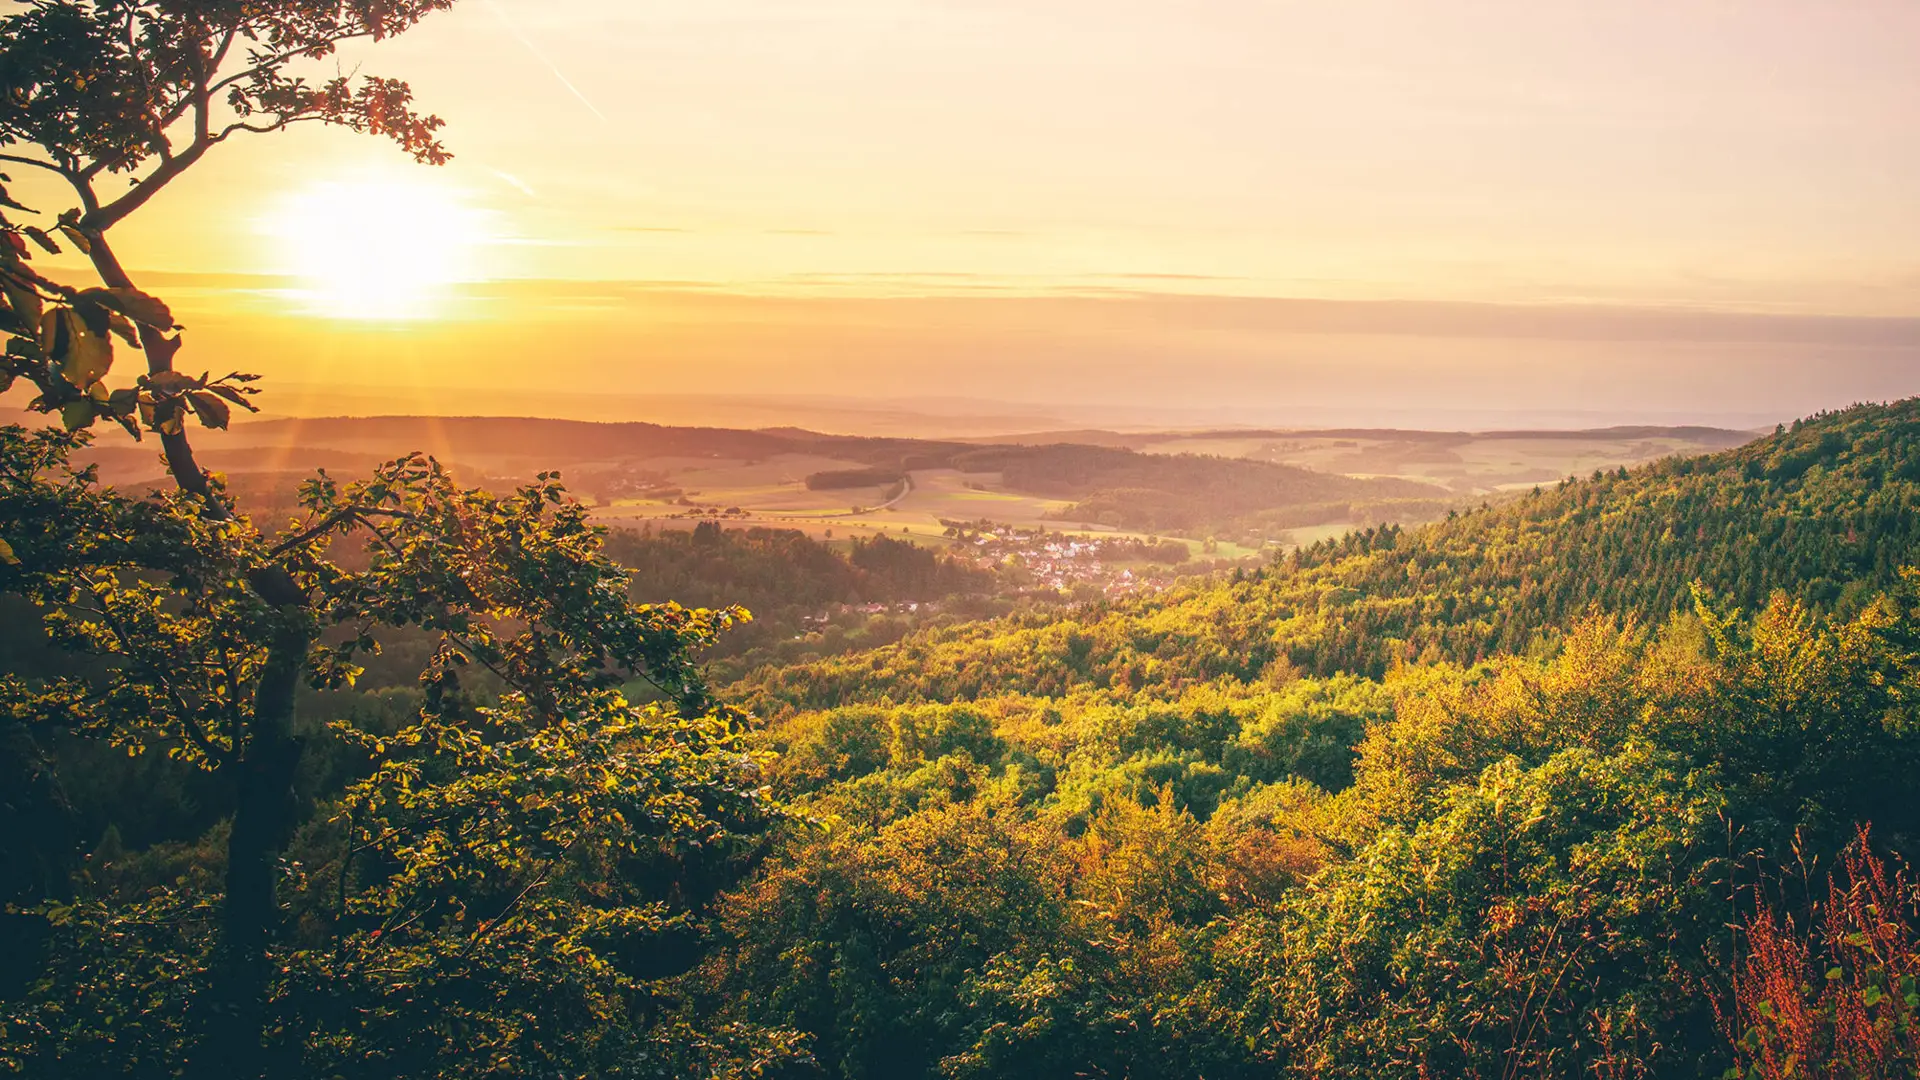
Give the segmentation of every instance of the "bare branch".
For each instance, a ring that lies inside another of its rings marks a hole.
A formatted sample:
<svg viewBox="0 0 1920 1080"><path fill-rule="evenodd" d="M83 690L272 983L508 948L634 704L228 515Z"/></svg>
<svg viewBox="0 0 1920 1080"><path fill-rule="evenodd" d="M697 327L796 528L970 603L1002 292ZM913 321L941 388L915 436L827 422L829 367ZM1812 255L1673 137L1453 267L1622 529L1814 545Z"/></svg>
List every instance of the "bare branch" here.
<svg viewBox="0 0 1920 1080"><path fill-rule="evenodd" d="M9 162L33 167L53 172L65 178L69 178L72 174L57 164L32 158L9 154L0 153L0 161Z"/></svg>
<svg viewBox="0 0 1920 1080"><path fill-rule="evenodd" d="M326 118L318 115L307 115L290 117L278 120L270 125L260 125L238 122L229 125L210 138L210 142L217 144L226 140L229 136L239 133L268 134L283 130L295 123L315 121L324 122Z"/></svg>

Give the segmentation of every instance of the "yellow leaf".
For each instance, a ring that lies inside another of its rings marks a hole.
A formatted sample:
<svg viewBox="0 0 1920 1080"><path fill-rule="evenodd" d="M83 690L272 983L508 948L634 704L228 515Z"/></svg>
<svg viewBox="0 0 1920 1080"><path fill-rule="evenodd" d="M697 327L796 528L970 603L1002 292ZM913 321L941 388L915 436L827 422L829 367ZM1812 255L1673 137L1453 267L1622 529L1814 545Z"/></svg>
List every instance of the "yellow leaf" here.
<svg viewBox="0 0 1920 1080"><path fill-rule="evenodd" d="M4 540L0 538L0 563L11 565L19 565L20 561L9 544Z"/></svg>

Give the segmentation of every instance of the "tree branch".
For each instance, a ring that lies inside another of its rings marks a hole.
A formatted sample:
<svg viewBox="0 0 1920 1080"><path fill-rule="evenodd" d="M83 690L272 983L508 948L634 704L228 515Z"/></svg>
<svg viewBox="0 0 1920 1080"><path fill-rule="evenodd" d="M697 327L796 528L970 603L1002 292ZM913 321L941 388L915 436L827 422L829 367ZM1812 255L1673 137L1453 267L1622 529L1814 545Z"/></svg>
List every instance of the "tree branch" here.
<svg viewBox="0 0 1920 1080"><path fill-rule="evenodd" d="M299 49L249 57L249 65L208 85L206 91L209 95L218 93L245 79L273 70L299 58L312 56L319 50L331 51L342 42L375 36L372 31L358 31L325 38Z"/></svg>
<svg viewBox="0 0 1920 1080"><path fill-rule="evenodd" d="M320 521L284 540L269 551L269 556L276 559L291 550L350 521L361 520L365 524L372 524L361 519L366 517L377 516L403 520L414 520L414 516L403 511L353 505L343 508L328 515Z"/></svg>
<svg viewBox="0 0 1920 1080"><path fill-rule="evenodd" d="M71 178L69 171L56 164L49 162L17 155L0 153L0 161L8 162L30 166L53 172L64 178Z"/></svg>
<svg viewBox="0 0 1920 1080"><path fill-rule="evenodd" d="M80 220L81 227L95 233L103 233L144 205L171 181L198 161L212 144L204 138L197 136L194 142L178 155L166 160L145 178L136 183L130 191L106 205L90 211Z"/></svg>
<svg viewBox="0 0 1920 1080"><path fill-rule="evenodd" d="M216 144L224 141L231 135L242 132L257 134L268 134L279 131L299 122L326 121L327 117L316 114L309 114L282 118L269 125L260 125L243 122L234 122L210 137L210 142Z"/></svg>

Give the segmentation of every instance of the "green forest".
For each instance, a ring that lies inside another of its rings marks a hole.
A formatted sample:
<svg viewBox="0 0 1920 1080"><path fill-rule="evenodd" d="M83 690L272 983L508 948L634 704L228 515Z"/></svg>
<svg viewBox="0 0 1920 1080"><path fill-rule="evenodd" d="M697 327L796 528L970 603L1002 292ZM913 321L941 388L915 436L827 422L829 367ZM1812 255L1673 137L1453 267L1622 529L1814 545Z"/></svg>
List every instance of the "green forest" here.
<svg viewBox="0 0 1920 1080"><path fill-rule="evenodd" d="M1016 603L1007 575L880 535L833 547L781 529L611 532L553 470L514 486L479 486L422 452L301 482L293 505L262 508L195 457L257 399L253 374L199 375L173 311L122 266L111 231L218 144L310 121L383 137L425 165L445 161L438 118L416 111L406 83L354 73L313 85L287 66L402 32L452 2L121 4L44 0L0 15L0 148L69 187L78 206L44 217L0 187L0 389L30 392L37 423L0 425L0 1076L158 1080L1244 1078L1892 1080L1920 1069L1920 505L1920 398L1818 414L1737 449L1579 477L1411 529L1390 520L1421 486L1098 447L938 445L936 465L977 467L1152 530L1266 514L1277 500L1344 515L1378 500L1380 525L1147 592ZM158 491L103 485L87 448L126 438L159 452L171 481ZM930 467L917 440L867 440L834 454L882 470ZM794 435L649 428L644 437L770 452ZM822 611L867 605L913 613L820 630ZM1129 541L1135 555L1180 562L1186 545ZM82 256L90 282L46 269L50 256Z"/></svg>

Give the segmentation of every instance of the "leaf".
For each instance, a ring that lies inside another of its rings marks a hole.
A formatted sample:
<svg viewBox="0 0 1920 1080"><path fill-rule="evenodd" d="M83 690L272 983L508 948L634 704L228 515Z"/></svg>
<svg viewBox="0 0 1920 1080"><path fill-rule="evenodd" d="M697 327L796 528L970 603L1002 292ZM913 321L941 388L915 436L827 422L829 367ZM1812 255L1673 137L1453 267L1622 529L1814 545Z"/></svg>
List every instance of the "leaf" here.
<svg viewBox="0 0 1920 1080"><path fill-rule="evenodd" d="M139 391L131 388L125 388L111 392L109 399L109 406L116 417L127 417L132 415L136 412L139 402Z"/></svg>
<svg viewBox="0 0 1920 1080"><path fill-rule="evenodd" d="M112 367L113 355L111 341L92 331L74 309L61 306L43 314L40 345L49 360L59 365L61 375L70 385L86 391L103 378Z"/></svg>
<svg viewBox="0 0 1920 1080"><path fill-rule="evenodd" d="M15 565L20 565L20 561L12 548L4 539L0 539L0 564Z"/></svg>
<svg viewBox="0 0 1920 1080"><path fill-rule="evenodd" d="M106 291L112 296L110 305L134 321L163 330L177 329L169 307L157 298L133 288L114 288Z"/></svg>
<svg viewBox="0 0 1920 1080"><path fill-rule="evenodd" d="M70 431L78 430L90 427L95 417L94 402L90 399L83 398L68 403L61 408L62 423Z"/></svg>
<svg viewBox="0 0 1920 1080"><path fill-rule="evenodd" d="M186 409L179 398L171 398L154 404L151 410L152 416L149 422L150 426L164 435L178 435L184 430L184 417Z"/></svg>
<svg viewBox="0 0 1920 1080"><path fill-rule="evenodd" d="M127 343L131 348L141 348L137 329L133 322L118 312L109 312L107 323L108 329Z"/></svg>
<svg viewBox="0 0 1920 1080"><path fill-rule="evenodd" d="M142 378L145 385L155 393L162 395L173 395L200 388L201 381L174 371L164 371L151 374Z"/></svg>
<svg viewBox="0 0 1920 1080"><path fill-rule="evenodd" d="M246 399L245 394L255 392L217 384L209 386L209 390L251 412L257 413L261 410Z"/></svg>
<svg viewBox="0 0 1920 1080"><path fill-rule="evenodd" d="M22 226L21 231L49 254L59 255L63 251L45 230L31 226Z"/></svg>
<svg viewBox="0 0 1920 1080"><path fill-rule="evenodd" d="M227 403L214 394L203 392L195 392L188 395L188 400L204 426L214 429L227 429L232 414Z"/></svg>
<svg viewBox="0 0 1920 1080"><path fill-rule="evenodd" d="M75 225L69 222L63 221L57 227L61 234L67 238L79 251L85 254L91 254L92 248L91 240Z"/></svg>
<svg viewBox="0 0 1920 1080"><path fill-rule="evenodd" d="M30 330L38 325L42 316L43 304L39 296L31 290L9 282L0 287L20 326Z"/></svg>

